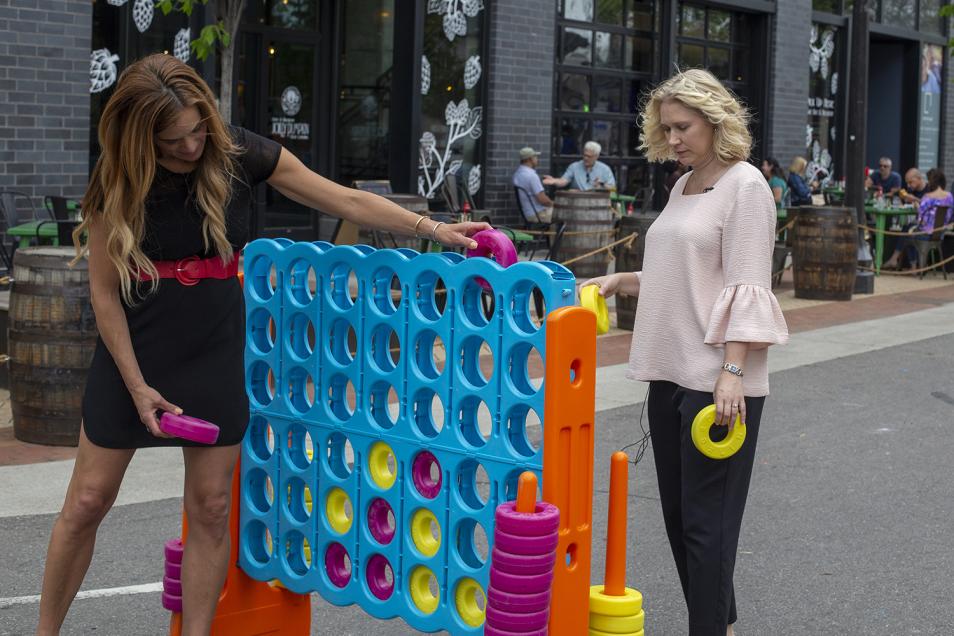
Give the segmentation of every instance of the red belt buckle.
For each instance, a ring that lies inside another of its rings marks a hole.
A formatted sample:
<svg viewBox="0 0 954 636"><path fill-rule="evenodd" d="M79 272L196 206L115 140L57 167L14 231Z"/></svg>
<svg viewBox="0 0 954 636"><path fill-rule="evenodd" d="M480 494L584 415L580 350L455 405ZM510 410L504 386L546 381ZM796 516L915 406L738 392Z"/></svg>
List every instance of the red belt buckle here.
<svg viewBox="0 0 954 636"><path fill-rule="evenodd" d="M200 279L189 274L186 269L190 263L199 261L200 260L198 256L193 255L176 261L174 273L175 277L180 284L187 286L193 286L197 284Z"/></svg>

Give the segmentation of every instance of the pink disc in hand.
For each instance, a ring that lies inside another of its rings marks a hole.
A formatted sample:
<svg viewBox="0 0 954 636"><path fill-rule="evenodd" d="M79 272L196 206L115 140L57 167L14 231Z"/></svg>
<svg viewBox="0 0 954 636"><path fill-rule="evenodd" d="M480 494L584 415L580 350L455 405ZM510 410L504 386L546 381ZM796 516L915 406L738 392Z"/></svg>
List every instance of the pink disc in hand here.
<svg viewBox="0 0 954 636"><path fill-rule="evenodd" d="M477 248L466 250L467 258L478 256L493 256L494 260L502 267L506 268L517 262L517 253L512 241L503 233L494 229L489 230L483 230L474 234L471 238L477 242Z"/></svg>
<svg viewBox="0 0 954 636"><path fill-rule="evenodd" d="M168 412L164 412L160 420L160 430L170 435L203 444L214 444L217 440L219 433L219 427L209 422L196 418L183 415L178 415Z"/></svg>

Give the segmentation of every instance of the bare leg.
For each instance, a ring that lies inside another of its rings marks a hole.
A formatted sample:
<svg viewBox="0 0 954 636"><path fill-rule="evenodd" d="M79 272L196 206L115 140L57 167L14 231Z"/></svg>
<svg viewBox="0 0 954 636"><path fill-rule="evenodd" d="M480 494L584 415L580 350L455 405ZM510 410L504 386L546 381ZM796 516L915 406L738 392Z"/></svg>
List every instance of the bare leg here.
<svg viewBox="0 0 954 636"><path fill-rule="evenodd" d="M189 528L184 554L181 578L183 594L183 636L208 636L219 597L226 577L230 546L228 524L231 500L232 475L239 452L239 445L227 447L199 448L183 448L185 463L185 493L184 502Z"/></svg>
<svg viewBox="0 0 954 636"><path fill-rule="evenodd" d="M727 627L727 633L726 631L727 636L734 636L734 629L733 624L729 624Z"/></svg>
<svg viewBox="0 0 954 636"><path fill-rule="evenodd" d="M81 428L77 455L63 507L53 526L46 561L42 589L37 634L46 636L58 634L72 601L81 585L91 561L98 527L115 500L126 469L134 453L135 449L110 449L99 447L90 442Z"/></svg>

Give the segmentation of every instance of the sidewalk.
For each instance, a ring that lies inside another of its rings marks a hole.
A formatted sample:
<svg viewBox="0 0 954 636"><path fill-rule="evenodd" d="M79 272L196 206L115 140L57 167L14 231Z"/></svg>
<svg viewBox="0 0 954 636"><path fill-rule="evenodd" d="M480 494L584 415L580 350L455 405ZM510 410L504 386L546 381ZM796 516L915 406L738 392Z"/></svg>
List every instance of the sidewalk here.
<svg viewBox="0 0 954 636"><path fill-rule="evenodd" d="M871 295L856 295L851 302L805 300L794 298L790 270L775 292L792 334L916 312L954 302L954 280L946 281L938 276L929 276L922 280L897 276L881 276L876 279L875 293ZM14 438L13 433L9 391L0 389L0 466L10 466L67 460L74 459L76 448L46 446L23 443ZM615 327L615 314L612 298L610 302L611 330L597 341L598 365L601 369L627 363L632 333ZM610 386L598 391L597 411L616 405L614 399L600 398L614 392ZM530 370L535 375L542 375L542 369Z"/></svg>

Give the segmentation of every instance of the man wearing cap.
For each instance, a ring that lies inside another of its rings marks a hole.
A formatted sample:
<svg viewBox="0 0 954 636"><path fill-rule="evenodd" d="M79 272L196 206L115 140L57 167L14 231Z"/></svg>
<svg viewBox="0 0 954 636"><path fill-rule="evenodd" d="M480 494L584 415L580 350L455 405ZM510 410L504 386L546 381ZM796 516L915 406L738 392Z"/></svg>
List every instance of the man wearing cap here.
<svg viewBox="0 0 954 636"><path fill-rule="evenodd" d="M540 153L529 147L524 147L519 151L520 165L514 173L512 182L516 189L517 198L524 216L528 222L539 222L548 223L552 220L553 203L546 193L540 178L535 169L539 162Z"/></svg>
<svg viewBox="0 0 954 636"><path fill-rule="evenodd" d="M548 175L542 180L545 185L554 185L561 188L568 187L572 189L584 191L595 189L608 189L615 188L616 182L611 168L605 163L598 161L601 151L601 145L594 141L590 141L585 144L582 160L570 164L561 178L555 178Z"/></svg>

